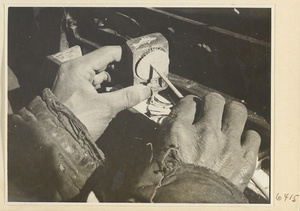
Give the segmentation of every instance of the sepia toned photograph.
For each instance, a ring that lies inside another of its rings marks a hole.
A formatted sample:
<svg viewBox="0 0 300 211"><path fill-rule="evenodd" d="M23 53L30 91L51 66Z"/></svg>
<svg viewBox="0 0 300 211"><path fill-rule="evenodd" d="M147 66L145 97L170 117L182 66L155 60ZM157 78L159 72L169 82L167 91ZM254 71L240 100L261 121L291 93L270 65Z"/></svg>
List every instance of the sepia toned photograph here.
<svg viewBox="0 0 300 211"><path fill-rule="evenodd" d="M269 7L75 7L23 7L9 6L7 10L7 91L8 98L7 121L6 203L56 203L65 202L93 204L116 203L218 204L237 204L270 205L272 201L272 164L271 124L273 120L271 99L272 87L272 18L273 8Z"/></svg>

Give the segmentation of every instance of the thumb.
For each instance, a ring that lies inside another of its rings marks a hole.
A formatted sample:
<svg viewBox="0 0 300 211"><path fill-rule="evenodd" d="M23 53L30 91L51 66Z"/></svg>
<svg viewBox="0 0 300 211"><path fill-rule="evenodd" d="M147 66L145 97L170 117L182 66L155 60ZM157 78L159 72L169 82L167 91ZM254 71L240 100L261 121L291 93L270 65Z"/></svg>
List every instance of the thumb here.
<svg viewBox="0 0 300 211"><path fill-rule="evenodd" d="M113 111L117 113L118 112L127 108L133 107L134 106L142 101L151 97L151 91L150 87L142 85L138 85L129 87L110 93L105 93L104 95L109 99L108 101Z"/></svg>

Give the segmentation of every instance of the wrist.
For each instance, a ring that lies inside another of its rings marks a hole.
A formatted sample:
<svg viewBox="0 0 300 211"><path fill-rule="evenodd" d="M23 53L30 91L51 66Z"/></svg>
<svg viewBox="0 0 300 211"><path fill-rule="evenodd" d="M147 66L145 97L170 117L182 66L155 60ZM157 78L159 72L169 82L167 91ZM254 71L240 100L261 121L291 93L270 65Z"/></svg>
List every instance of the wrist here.
<svg viewBox="0 0 300 211"><path fill-rule="evenodd" d="M247 199L244 195L238 188L225 178L221 176L215 172L211 170L201 166L194 166L189 164L179 163L170 174L164 176L161 182L161 187L157 189L154 197L153 198L153 202L175 202L184 203L188 202L201 203L248 203ZM181 191L174 191L175 189Z"/></svg>

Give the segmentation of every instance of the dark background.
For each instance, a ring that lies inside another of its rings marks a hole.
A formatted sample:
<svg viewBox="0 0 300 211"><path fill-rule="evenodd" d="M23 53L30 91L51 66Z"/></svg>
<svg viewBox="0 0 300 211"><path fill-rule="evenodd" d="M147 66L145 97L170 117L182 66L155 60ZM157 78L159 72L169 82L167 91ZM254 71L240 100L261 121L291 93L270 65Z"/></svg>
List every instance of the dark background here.
<svg viewBox="0 0 300 211"><path fill-rule="evenodd" d="M164 11L200 22L202 25L190 23L154 11L146 8L68 8L68 11L77 22L80 35L85 38L101 45L124 44L127 39L155 32L160 32L168 39L170 48L170 72L198 82L202 84L237 98L245 101L247 107L270 121L271 49L271 8L237 8L238 13L232 8L157 8ZM31 100L43 87L45 83L42 79L45 68L45 56L58 52L61 27L65 11L63 8L43 8L37 12L37 8L9 8L8 27L8 64L17 76L23 91L21 99L11 99L13 106L17 110ZM104 29L113 29L119 36L103 32ZM210 51L203 48L203 44L209 47ZM226 29L226 33L221 32Z"/></svg>

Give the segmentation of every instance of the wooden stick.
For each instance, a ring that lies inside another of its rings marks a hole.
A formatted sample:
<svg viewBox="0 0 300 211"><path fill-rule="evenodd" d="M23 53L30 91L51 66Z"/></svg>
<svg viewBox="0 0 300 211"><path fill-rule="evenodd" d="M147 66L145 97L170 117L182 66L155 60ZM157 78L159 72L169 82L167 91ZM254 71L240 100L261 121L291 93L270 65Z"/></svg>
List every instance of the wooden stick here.
<svg viewBox="0 0 300 211"><path fill-rule="evenodd" d="M163 79L169 86L179 98L183 98L183 96L178 90L166 76L158 70L159 69L152 66L155 71L159 74L162 79L163 77Z"/></svg>

